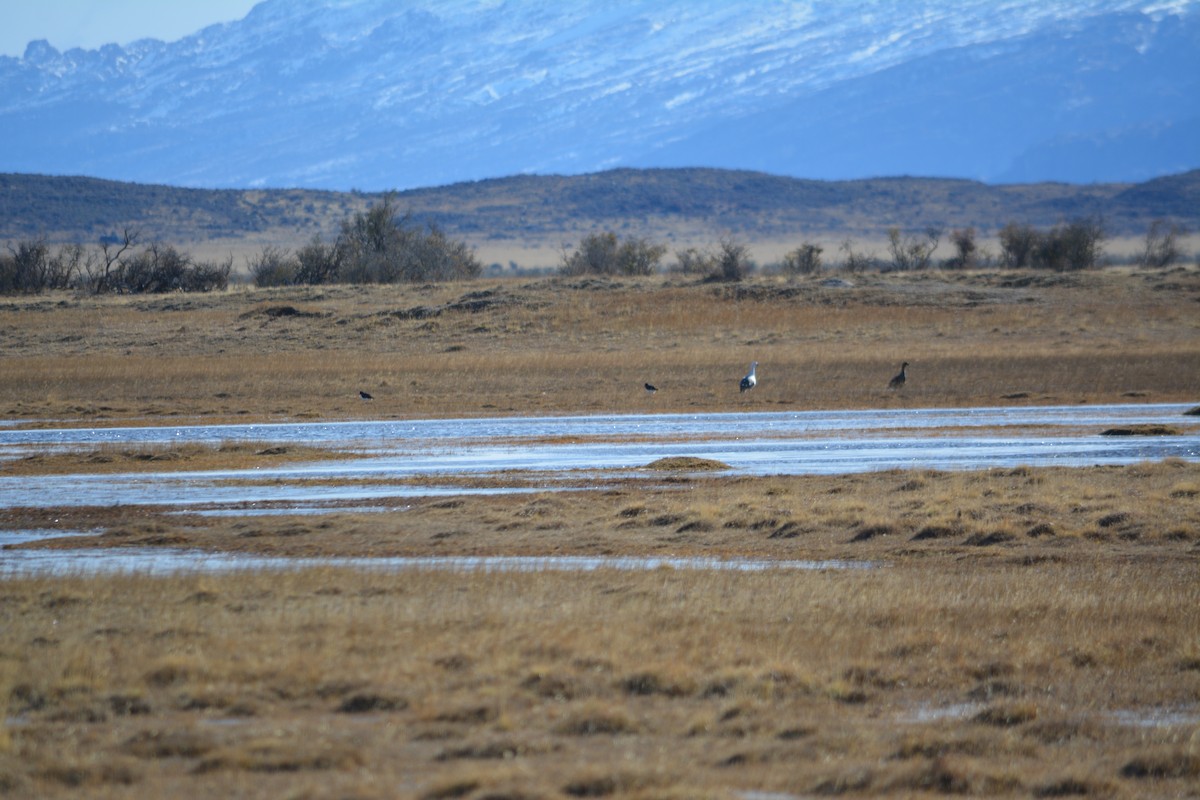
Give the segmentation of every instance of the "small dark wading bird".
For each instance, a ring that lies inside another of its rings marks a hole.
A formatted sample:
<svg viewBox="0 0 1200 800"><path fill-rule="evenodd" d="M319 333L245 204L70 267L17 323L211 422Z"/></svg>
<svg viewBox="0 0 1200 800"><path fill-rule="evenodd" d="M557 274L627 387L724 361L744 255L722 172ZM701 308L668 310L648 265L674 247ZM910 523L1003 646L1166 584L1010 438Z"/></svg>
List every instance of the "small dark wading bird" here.
<svg viewBox="0 0 1200 800"><path fill-rule="evenodd" d="M649 383L645 383L644 386L647 393L652 394L656 393L658 391L657 388Z"/></svg>
<svg viewBox="0 0 1200 800"><path fill-rule="evenodd" d="M741 379L739 386L740 392L744 392L755 387L757 382L756 375L756 369L758 362L756 361L751 364L750 369L746 376Z"/></svg>
<svg viewBox="0 0 1200 800"><path fill-rule="evenodd" d="M900 372L891 379L888 385L889 389L898 389L904 387L906 380L906 369L910 362L903 362Z"/></svg>
<svg viewBox="0 0 1200 800"><path fill-rule="evenodd" d="M358 394L361 399L365 401L373 400L374 399L372 395L364 391L360 390Z"/></svg>

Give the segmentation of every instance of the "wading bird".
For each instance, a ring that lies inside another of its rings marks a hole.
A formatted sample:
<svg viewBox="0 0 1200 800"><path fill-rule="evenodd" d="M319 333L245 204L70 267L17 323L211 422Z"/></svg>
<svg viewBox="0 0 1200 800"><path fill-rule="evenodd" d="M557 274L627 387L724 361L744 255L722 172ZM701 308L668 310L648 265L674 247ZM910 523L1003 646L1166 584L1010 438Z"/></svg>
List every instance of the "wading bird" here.
<svg viewBox="0 0 1200 800"><path fill-rule="evenodd" d="M739 387L740 392L744 392L755 387L757 382L756 375L756 369L758 362L756 361L751 364L750 369L746 376L741 379Z"/></svg>
<svg viewBox="0 0 1200 800"><path fill-rule="evenodd" d="M891 379L888 385L890 389L898 389L904 387L906 380L906 369L910 362L903 362L900 372Z"/></svg>

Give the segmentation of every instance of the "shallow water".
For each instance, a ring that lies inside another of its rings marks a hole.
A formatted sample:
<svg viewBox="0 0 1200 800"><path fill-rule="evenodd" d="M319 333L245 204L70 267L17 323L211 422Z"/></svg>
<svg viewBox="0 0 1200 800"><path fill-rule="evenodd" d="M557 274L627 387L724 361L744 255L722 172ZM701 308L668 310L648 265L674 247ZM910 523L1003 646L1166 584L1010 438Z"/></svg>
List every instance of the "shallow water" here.
<svg viewBox="0 0 1200 800"><path fill-rule="evenodd" d="M1189 727L1200 723L1200 709L1193 707L1187 708L1156 708L1124 709L1098 713L1092 717L1105 723L1126 727L1149 728ZM941 706L925 705L906 710L897 717L899 721L909 724L929 724L948 720L955 721L973 718L988 708L987 704L978 702L967 702Z"/></svg>
<svg viewBox="0 0 1200 800"><path fill-rule="evenodd" d="M337 567L395 572L410 571L433 571L459 573L536 572L564 572L684 570L759 572L771 570L795 570L814 571L871 568L870 563L842 561L783 561L670 557L547 556L531 557L376 557L308 558L266 557L235 554L209 553L167 548L81 548L69 550L9 550L0 552L0 579L16 577L121 574L165 575L251 571L293 570L318 567Z"/></svg>
<svg viewBox="0 0 1200 800"><path fill-rule="evenodd" d="M0 430L0 459L65 449L89 450L101 446L153 446L244 441L358 451L367 457L253 469L192 472L0 477L0 506L147 505L199 506L211 510L247 504L291 504L320 513L338 503L473 492L530 491L531 477L537 488L574 488L600 477L656 476L641 469L663 457L688 456L722 461L738 474L836 474L910 468L950 470L1024 466L1124 464L1173 458L1200 461L1200 432L1171 436L1100 436L1105 427L1140 424L1187 424L1186 404L1095 406L596 416L36 430ZM447 485L446 477L488 478L487 489Z"/></svg>
<svg viewBox="0 0 1200 800"><path fill-rule="evenodd" d="M843 434L888 431L916 431L940 428L1021 426L1083 426L1182 423L1189 404L1121 404L1096 406L989 407L954 409L879 409L875 410L603 415L437 419L394 421L353 421L345 422L15 430L0 430L0 452L13 444L64 445L199 443L246 441L337 447L384 447L427 446L445 441L556 437L623 437L632 436L705 438L710 436L731 437L797 436L822 432Z"/></svg>

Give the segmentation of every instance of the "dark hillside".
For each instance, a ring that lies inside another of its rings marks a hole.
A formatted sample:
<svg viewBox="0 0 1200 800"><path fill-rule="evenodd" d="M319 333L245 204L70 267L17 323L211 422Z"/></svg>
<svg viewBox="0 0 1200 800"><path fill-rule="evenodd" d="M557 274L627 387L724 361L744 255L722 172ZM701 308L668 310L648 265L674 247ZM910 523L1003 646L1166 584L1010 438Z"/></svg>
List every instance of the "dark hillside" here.
<svg viewBox="0 0 1200 800"><path fill-rule="evenodd" d="M653 237L704 231L709 238L724 232L751 239L804 236L883 236L892 225L911 231L934 225L948 228L973 226L985 235L1012 221L1048 227L1072 217L1100 216L1111 235L1141 235L1151 219L1161 218L1200 230L1200 170L1134 184L1060 184L991 185L965 180L901 177L846 181L815 181L754 172L710 169L624 169L578 176L517 176L396 193L396 204L419 220L437 223L451 235L475 242L506 240L558 242L582 230L603 228ZM82 177L0 174L0 241L43 236L53 242L92 242L130 226L146 238L182 243L225 238L261 238L268 234L299 242L318 234L333 237L341 220L383 195L295 189L209 190L126 183Z"/></svg>
<svg viewBox="0 0 1200 800"><path fill-rule="evenodd" d="M1130 219L1174 218L1183 221L1190 219L1189 227L1196 231L1196 218L1200 211L1200 170L1193 170L1185 173L1153 179L1130 187L1116 196L1115 203Z"/></svg>

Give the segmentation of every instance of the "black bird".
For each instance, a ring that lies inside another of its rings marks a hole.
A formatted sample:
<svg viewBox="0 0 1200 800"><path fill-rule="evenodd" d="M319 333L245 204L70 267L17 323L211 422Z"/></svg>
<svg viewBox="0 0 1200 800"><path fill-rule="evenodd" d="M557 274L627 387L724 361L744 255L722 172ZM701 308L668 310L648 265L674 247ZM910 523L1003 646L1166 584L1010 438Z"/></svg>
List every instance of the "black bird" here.
<svg viewBox="0 0 1200 800"><path fill-rule="evenodd" d="M744 392L755 387L757 382L756 375L756 369L758 362L756 361L751 364L750 369L747 375L741 379L739 386L740 392Z"/></svg>
<svg viewBox="0 0 1200 800"><path fill-rule="evenodd" d="M652 394L657 392L657 388L649 383L645 383L644 385L647 392Z"/></svg>
<svg viewBox="0 0 1200 800"><path fill-rule="evenodd" d="M890 389L898 389L904 387L906 380L906 369L910 362L903 362L900 372L891 379L888 385Z"/></svg>
<svg viewBox="0 0 1200 800"><path fill-rule="evenodd" d="M359 396L362 400L366 401L373 400L373 396L365 391L359 391Z"/></svg>

